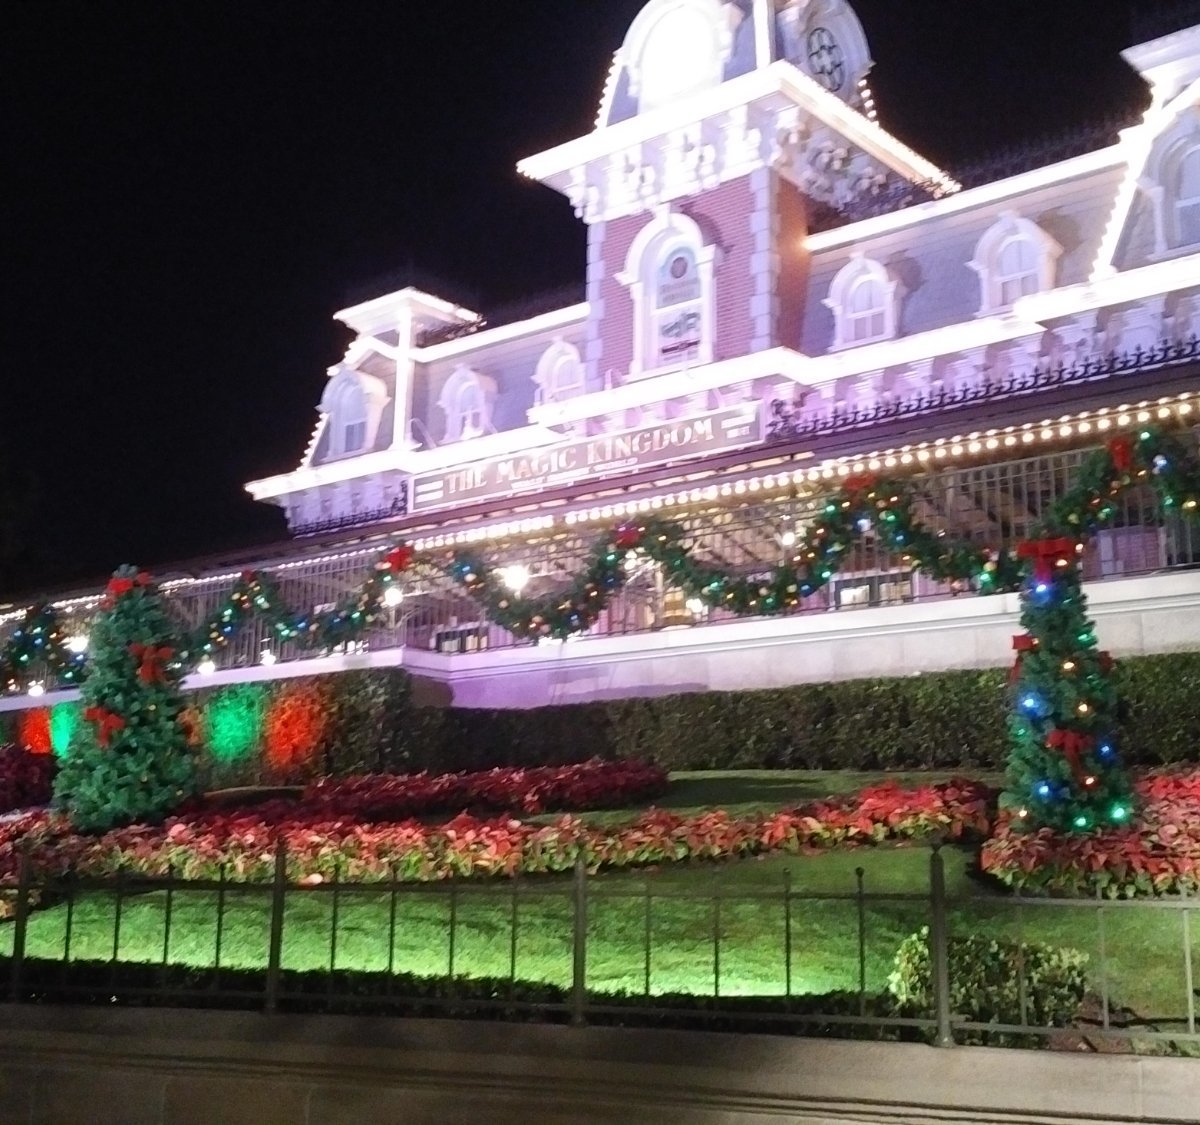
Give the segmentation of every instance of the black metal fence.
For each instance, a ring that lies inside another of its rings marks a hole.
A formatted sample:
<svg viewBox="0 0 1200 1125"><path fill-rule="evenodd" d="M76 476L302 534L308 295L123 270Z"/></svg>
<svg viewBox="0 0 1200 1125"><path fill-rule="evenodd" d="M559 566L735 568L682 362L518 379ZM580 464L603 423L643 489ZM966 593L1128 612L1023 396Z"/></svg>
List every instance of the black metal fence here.
<svg viewBox="0 0 1200 1125"><path fill-rule="evenodd" d="M257 1008L266 1011L389 1013L732 1028L859 1037L924 1039L946 1047L962 1041L1028 1045L1061 1035L1137 1049L1200 1051L1195 970L1200 944L1192 918L1200 899L1108 900L948 895L943 851L930 852L928 885L909 892L875 892L861 866L846 889L806 888L786 872L762 881L728 879L717 866L704 894L668 875L631 874L592 878L581 859L570 876L411 883L395 872L381 883L289 878L287 852L275 851L273 880L250 882L221 873L214 879L38 877L23 861L9 931L9 1001ZM1071 1020L1035 1019L1042 968L1026 965L1027 937L1045 939L1089 953L1087 1003ZM1015 951L1015 1000L1008 1008L975 1004L955 943L988 935ZM888 993L885 980L899 940L924 927L928 930L928 1001L900 1006ZM140 911L135 941L126 932ZM539 946L532 974L530 944ZM155 919L147 938L146 911Z"/></svg>

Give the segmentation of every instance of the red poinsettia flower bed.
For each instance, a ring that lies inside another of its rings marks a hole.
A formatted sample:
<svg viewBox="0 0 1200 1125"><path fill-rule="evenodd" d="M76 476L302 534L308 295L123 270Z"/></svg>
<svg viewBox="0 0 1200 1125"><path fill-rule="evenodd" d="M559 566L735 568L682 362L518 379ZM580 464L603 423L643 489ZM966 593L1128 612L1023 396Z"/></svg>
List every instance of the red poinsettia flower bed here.
<svg viewBox="0 0 1200 1125"><path fill-rule="evenodd" d="M52 795L53 780L57 767L57 761L53 754L34 754L19 746L7 745L0 748L0 814L49 803Z"/></svg>
<svg viewBox="0 0 1200 1125"><path fill-rule="evenodd" d="M1135 785L1141 805L1137 823L1126 828L1101 830L1079 835L1056 835L1048 830L1024 833L1010 816L1002 816L982 851L981 867L1018 891L1130 897L1143 895L1200 894L1200 772L1193 768L1185 771L1158 771L1145 776Z"/></svg>
<svg viewBox="0 0 1200 1125"><path fill-rule="evenodd" d="M636 762L595 760L581 764L557 767L511 768L469 773L398 775L368 775L343 779L321 779L306 787L301 803L305 811L320 819L350 818L375 823L467 810L478 813L523 813L529 815L550 811L581 811L644 804L666 793L669 775L657 766Z"/></svg>
<svg viewBox="0 0 1200 1125"><path fill-rule="evenodd" d="M787 812L739 817L718 810L690 816L654 810L623 826L596 826L569 815L545 826L509 819L481 820L465 814L437 827L411 820L390 824L362 823L350 818L315 821L300 810L295 818L264 819L259 809L190 821L179 817L159 827L131 827L93 838L73 834L62 818L39 813L0 829L0 871L10 883L16 872L19 845L23 842L37 871L52 874L72 870L93 875L122 871L151 876L214 877L222 868L228 877L243 880L269 880L278 842L285 843L291 877L312 882L333 877L355 881L422 880L567 871L581 853L593 868L634 866L686 860L713 860L778 851L797 852L940 835L948 840L986 831L992 791L974 782L963 781L905 789L892 784L873 787L855 796L815 803Z"/></svg>

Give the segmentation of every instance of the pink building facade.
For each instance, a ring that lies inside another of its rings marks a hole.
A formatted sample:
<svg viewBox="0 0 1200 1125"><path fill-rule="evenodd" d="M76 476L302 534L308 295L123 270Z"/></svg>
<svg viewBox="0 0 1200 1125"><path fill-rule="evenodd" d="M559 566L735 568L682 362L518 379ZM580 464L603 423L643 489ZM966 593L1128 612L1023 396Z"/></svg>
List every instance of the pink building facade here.
<svg viewBox="0 0 1200 1125"><path fill-rule="evenodd" d="M295 538L275 553L228 563L274 568L311 602L332 601L382 543L404 537L429 558L469 543L547 592L578 564L600 529L646 512L677 517L689 527L697 552L748 573L770 565L837 481L857 471L920 473L927 521L980 542L1010 542L1030 530L1090 447L1149 420L1194 426L1200 325L1200 27L1177 29L1125 52L1151 91L1143 120L1085 153L964 184L885 132L874 115L867 34L846 0L648 0L616 54L593 132L520 162L519 172L568 197L589 235L582 300L513 322L497 321L414 287L386 294L337 314L357 336L329 378L312 439L297 468L246 486L256 499L283 507ZM616 693L766 686L854 674L898 674L1005 662L1015 606L1011 598L973 600L922 579L867 544L835 584L790 618L733 621L682 603L649 567L578 644L532 648L497 630L449 581L416 577L388 627L356 653L271 652L270 672L400 661L449 685L459 703L523 706ZM1135 496L1086 561L1099 617L1119 652L1151 651L1200 645L1200 543L1186 524L1149 514ZM229 581L219 571L177 580L181 611L200 617ZM213 676L260 677L263 635L253 634ZM61 599L85 612L90 592Z"/></svg>

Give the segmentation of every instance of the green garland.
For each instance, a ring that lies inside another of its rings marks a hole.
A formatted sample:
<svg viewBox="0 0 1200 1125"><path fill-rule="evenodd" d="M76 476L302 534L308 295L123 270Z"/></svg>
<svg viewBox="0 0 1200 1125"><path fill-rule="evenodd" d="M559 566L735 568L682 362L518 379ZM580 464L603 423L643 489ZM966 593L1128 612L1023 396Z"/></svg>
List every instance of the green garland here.
<svg viewBox="0 0 1200 1125"><path fill-rule="evenodd" d="M1151 428L1144 428L1134 437L1120 436L1085 460L1081 466L1075 486L1054 505L1042 529L1044 535L1067 534L1080 538L1089 537L1109 524L1117 513L1115 503L1129 488L1144 485L1152 487L1163 509L1168 512L1178 512L1186 518L1196 518L1200 504L1200 461L1193 450L1176 436Z"/></svg>
<svg viewBox="0 0 1200 1125"><path fill-rule="evenodd" d="M16 691L29 682L32 672L40 666L62 683L71 686L79 685L86 676L87 667L86 654L72 652L68 647L57 611L49 604L37 604L29 610L0 653L0 682L8 691Z"/></svg>
<svg viewBox="0 0 1200 1125"><path fill-rule="evenodd" d="M519 639L567 638L590 629L627 580L626 560L632 552L661 565L670 584L709 607L746 617L787 614L824 588L844 564L855 543L872 531L881 546L936 581L966 581L981 594L1019 590L1025 569L1010 548L987 549L929 531L916 517L911 481L860 476L847 479L826 505L808 535L789 549L789 559L769 572L749 575L726 570L697 558L685 541L686 532L678 523L657 519L622 525L598 538L581 572L556 593L531 598L511 592L487 560L470 551L451 552L438 569L455 580L480 603L487 618ZM327 612L289 609L271 574L244 572L219 612L179 643L179 664L192 668L228 645L252 617L264 617L276 641L327 649L358 641L385 616L385 594L413 564L412 548L400 543L379 560L358 587ZM1152 485L1164 509L1194 517L1200 504L1200 460L1184 441L1149 427L1133 437L1119 436L1084 461L1074 488L1056 503L1043 524L1047 531L1087 538L1116 517L1116 501L1129 487ZM63 683L80 683L87 670L84 657L64 650L54 608L39 605L0 653L0 682L17 691L26 681L26 671L39 656Z"/></svg>
<svg viewBox="0 0 1200 1125"><path fill-rule="evenodd" d="M536 598L519 596L507 589L500 575L472 552L455 552L449 558L446 569L484 608L489 620L519 637L563 639L589 629L628 580L625 560L634 552L663 566L666 582L712 609L722 609L740 616L773 616L787 613L824 588L842 567L855 544L872 530L886 549L899 555L912 570L921 570L937 581L972 581L982 594L1015 590L1021 582L1021 567L1011 552L986 550L932 533L915 520L912 487L902 480L852 477L828 503L807 537L790 548L790 559L765 574L740 576L697 559L683 540L684 531L678 524L658 519L620 526L597 541L583 571L562 591Z"/></svg>

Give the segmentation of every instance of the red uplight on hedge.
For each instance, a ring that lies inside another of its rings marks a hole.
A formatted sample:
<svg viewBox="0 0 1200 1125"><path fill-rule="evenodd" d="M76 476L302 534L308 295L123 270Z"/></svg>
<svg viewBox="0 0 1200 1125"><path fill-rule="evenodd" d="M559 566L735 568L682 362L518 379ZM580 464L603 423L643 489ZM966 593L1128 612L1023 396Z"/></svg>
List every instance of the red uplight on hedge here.
<svg viewBox="0 0 1200 1125"><path fill-rule="evenodd" d="M52 753L53 747L50 710L46 708L40 708L22 713L18 725L18 739L21 746L31 753L40 755Z"/></svg>
<svg viewBox="0 0 1200 1125"><path fill-rule="evenodd" d="M269 705L264 725L266 756L270 765L276 769L285 772L307 765L317 755L327 728L329 710L326 695L317 684L298 682L284 687L279 694Z"/></svg>

